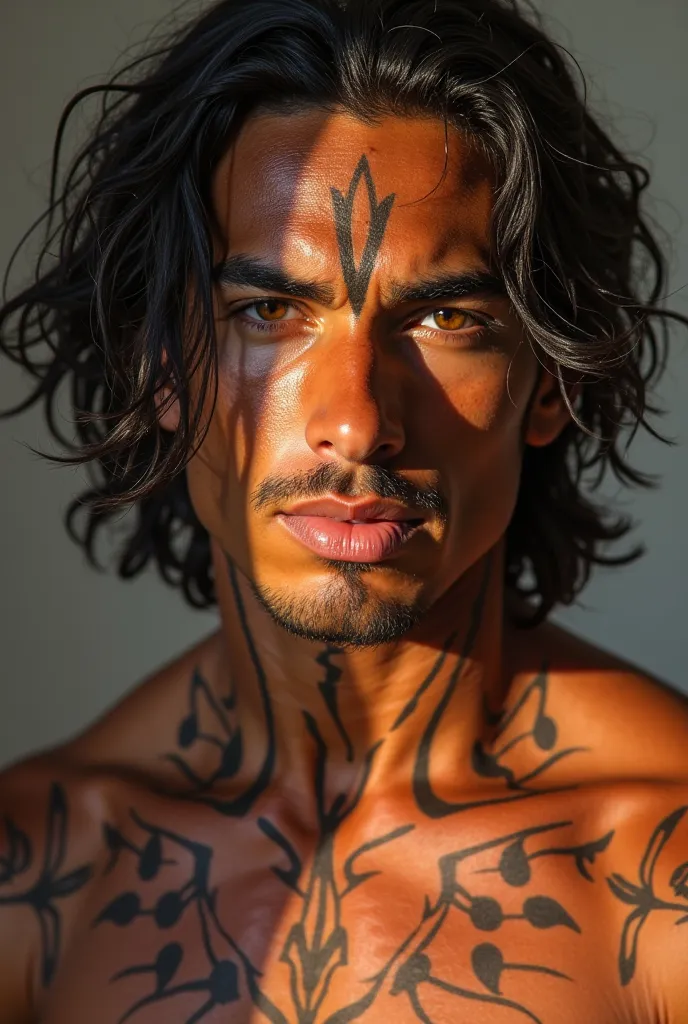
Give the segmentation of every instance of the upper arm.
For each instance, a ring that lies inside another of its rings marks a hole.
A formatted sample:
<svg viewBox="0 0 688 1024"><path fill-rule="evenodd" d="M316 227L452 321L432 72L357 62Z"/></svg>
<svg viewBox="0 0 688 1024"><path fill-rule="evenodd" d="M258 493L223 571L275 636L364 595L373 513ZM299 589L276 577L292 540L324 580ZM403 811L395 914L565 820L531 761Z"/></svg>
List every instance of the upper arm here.
<svg viewBox="0 0 688 1024"><path fill-rule="evenodd" d="M629 823L619 859L607 879L608 887L618 903L619 921L617 932L619 981L636 1003L642 987L642 1003L648 1002L652 1020L667 1024L688 1024L688 787L676 786L656 796L651 809L646 809Z"/></svg>
<svg viewBox="0 0 688 1024"><path fill-rule="evenodd" d="M0 1024L23 1024L35 1018L36 998L52 984L59 965L72 903L91 878L92 868L77 848L84 845L75 834L70 786L26 764L0 776Z"/></svg>

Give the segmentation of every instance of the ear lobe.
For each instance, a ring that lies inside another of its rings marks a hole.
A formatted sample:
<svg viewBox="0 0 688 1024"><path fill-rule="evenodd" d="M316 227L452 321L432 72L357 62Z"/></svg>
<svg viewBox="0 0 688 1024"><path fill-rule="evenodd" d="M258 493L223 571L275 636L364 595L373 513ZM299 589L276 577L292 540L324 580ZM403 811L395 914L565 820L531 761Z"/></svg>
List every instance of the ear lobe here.
<svg viewBox="0 0 688 1024"><path fill-rule="evenodd" d="M170 387L164 386L159 388L155 395L155 402L158 421L162 429L172 432L175 432L178 428L180 420L180 409L178 399Z"/></svg>
<svg viewBox="0 0 688 1024"><path fill-rule="evenodd" d="M170 432L174 432L178 429L180 420L180 408L178 399L173 388L169 383L170 379L168 357L167 351L164 351L162 357L162 378L155 393L154 398L158 422L161 428Z"/></svg>
<svg viewBox="0 0 688 1024"><path fill-rule="evenodd" d="M544 447L552 443L571 420L571 414L561 390L560 381L552 374L543 368L535 393L531 402L525 433L525 443L534 447ZM567 392L569 400L572 404L580 393L580 385L573 385Z"/></svg>

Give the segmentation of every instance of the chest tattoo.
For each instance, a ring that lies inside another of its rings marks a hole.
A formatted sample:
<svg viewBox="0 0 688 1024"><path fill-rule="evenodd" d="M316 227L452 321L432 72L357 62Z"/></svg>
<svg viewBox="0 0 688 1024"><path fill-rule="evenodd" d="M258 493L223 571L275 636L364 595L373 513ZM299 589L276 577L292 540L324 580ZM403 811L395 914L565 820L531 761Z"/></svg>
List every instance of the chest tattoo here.
<svg viewBox="0 0 688 1024"><path fill-rule="evenodd" d="M315 750L314 796L317 818L317 845L306 868L300 852L271 817L257 813L256 827L275 848L274 876L299 901L300 910L285 936L278 960L287 968L289 999L279 1005L261 986L261 973L220 916L211 880L213 848L131 814L138 839L110 828L107 837L114 863L122 856L135 857L139 879L152 880L184 852L190 865L186 880L148 902L136 888L119 894L98 914L97 927L128 927L141 918L151 918L162 932L194 913L208 970L191 978L184 971L184 949L178 941L164 944L153 961L132 964L116 974L112 981L139 976L150 979L141 996L119 1019L122 1024L147 1006L169 1002L183 993L198 992L198 1007L187 1023L201 1021L217 1007L247 998L273 1024L342 1024L362 1018L384 991L406 1002L420 1021L433 1022L424 1005L435 990L456 1001L457 1009L468 1003L496 1004L537 1023L536 1013L503 994L504 979L513 971L547 975L572 984L565 971L509 953L498 937L505 922L519 921L525 929L581 931L574 913L538 886L538 864L550 858L567 859L582 878L592 883L591 865L612 839L612 832L579 845L561 840L573 824L570 820L547 821L476 844L461 845L437 857L438 895L426 902L389 959L372 978L355 980L361 996L334 1009L329 998L338 979L354 962L346 911L351 894L385 871L385 849L410 839L419 822L407 822L372 838L346 856L336 848L341 828L363 800L372 767L384 739L358 755L337 709L338 649L328 645L316 659L323 674L319 687L325 709L343 743L348 761L359 763L358 779L351 789L327 801L329 747L314 716L304 711L304 725ZM493 722L498 740L493 753L477 744L472 759L477 776L504 780L505 794L464 803L442 801L431 788L429 765L433 741L476 638L487 591L487 572L465 637L452 636L390 731L398 730L438 688L428 725L416 751L413 790L420 819L457 816L477 807L528 799L540 792L533 784L554 762L573 755L578 748L557 748L557 728L547 709L547 674L544 668L510 711ZM223 815L248 816L268 783L274 754L266 754L257 784L230 802L213 796L213 785L237 772L242 758L241 736L231 723L234 695L218 700L198 672L190 683L189 707L178 731L180 754L170 755L188 785L183 797L208 806ZM449 978L433 962L433 943L459 914L484 937L470 952L471 977ZM524 776L509 768L509 755L529 738L543 755L541 765ZM199 743L216 750L217 769L203 778L192 771L183 754ZM236 599L269 723L273 719L265 674L255 651L234 579ZM494 894L474 891L473 878L478 875L494 877ZM446 673L449 653L461 643L457 667ZM521 894L518 913L513 913L513 893ZM209 733L200 721L216 723Z"/></svg>

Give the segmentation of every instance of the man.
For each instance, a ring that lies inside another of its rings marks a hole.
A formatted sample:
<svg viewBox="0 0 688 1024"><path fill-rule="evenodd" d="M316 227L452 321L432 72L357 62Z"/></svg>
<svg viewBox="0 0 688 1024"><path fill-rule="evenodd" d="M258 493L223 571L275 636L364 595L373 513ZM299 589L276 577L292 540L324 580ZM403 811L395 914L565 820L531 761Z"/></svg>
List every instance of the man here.
<svg viewBox="0 0 688 1024"><path fill-rule="evenodd" d="M121 572L131 576L152 558L193 604L219 605L221 629L140 686L84 734L3 774L0 861L0 1022L56 1024L259 1021L292 1024L362 1021L590 1024L688 1022L688 714L684 700L629 666L546 622L551 607L574 599L594 564L613 558L599 546L626 533L584 496L584 468L611 466L626 482L642 482L620 455L622 421L644 422L645 396L663 352L662 257L638 207L644 172L619 154L581 104L561 52L509 4L477 0L223 0L138 70L104 87L104 112L53 206L61 221L46 245L59 258L0 312L3 348L38 378L33 398L52 406L60 380L69 380L77 429L73 459L98 463L98 483L69 517L89 552L107 516L132 503L139 519L122 555ZM53 345L47 361L32 354L40 340Z"/></svg>

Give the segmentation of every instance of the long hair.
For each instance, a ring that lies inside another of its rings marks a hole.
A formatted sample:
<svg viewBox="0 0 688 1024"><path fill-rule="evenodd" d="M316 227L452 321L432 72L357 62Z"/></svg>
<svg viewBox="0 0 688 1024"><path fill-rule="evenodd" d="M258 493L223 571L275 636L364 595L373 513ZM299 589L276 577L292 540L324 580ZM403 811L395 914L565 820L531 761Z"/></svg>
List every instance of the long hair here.
<svg viewBox="0 0 688 1024"><path fill-rule="evenodd" d="M153 560L168 582L181 587L188 601L203 608L215 602L209 538L191 506L184 469L204 433L202 409L215 398L216 364L212 271L214 219L210 192L214 169L250 113L262 107L321 105L373 121L385 114L432 116L476 139L492 163L496 182L492 227L494 265L535 353L558 373L562 390L571 379L583 383L571 421L553 445L526 449L517 506L506 535L506 589L527 598L531 624L542 620L554 605L573 601L596 564L622 564L641 552L608 553L607 545L624 537L632 524L596 505L589 496L609 468L624 485L651 484L625 457L625 437L648 424L648 392L665 364L670 322L688 320L661 306L667 267L660 245L640 207L649 173L623 155L588 110L574 63L540 28L537 17L509 0L222 0L103 84L80 91L63 113L55 144L49 209L40 222L45 236L33 281L0 307L0 349L29 372L36 385L11 414L41 402L51 431L65 448L61 461L91 465L91 485L67 510L67 527L94 562L101 529L125 508L131 525L118 556L120 576L132 577ZM64 172L61 157L65 129L74 112L95 95L101 108L87 140ZM166 386L180 402L181 423L173 435L160 429L155 398ZM55 413L61 385L68 385L75 433L66 437ZM191 396L188 382L195 373L199 384Z"/></svg>

